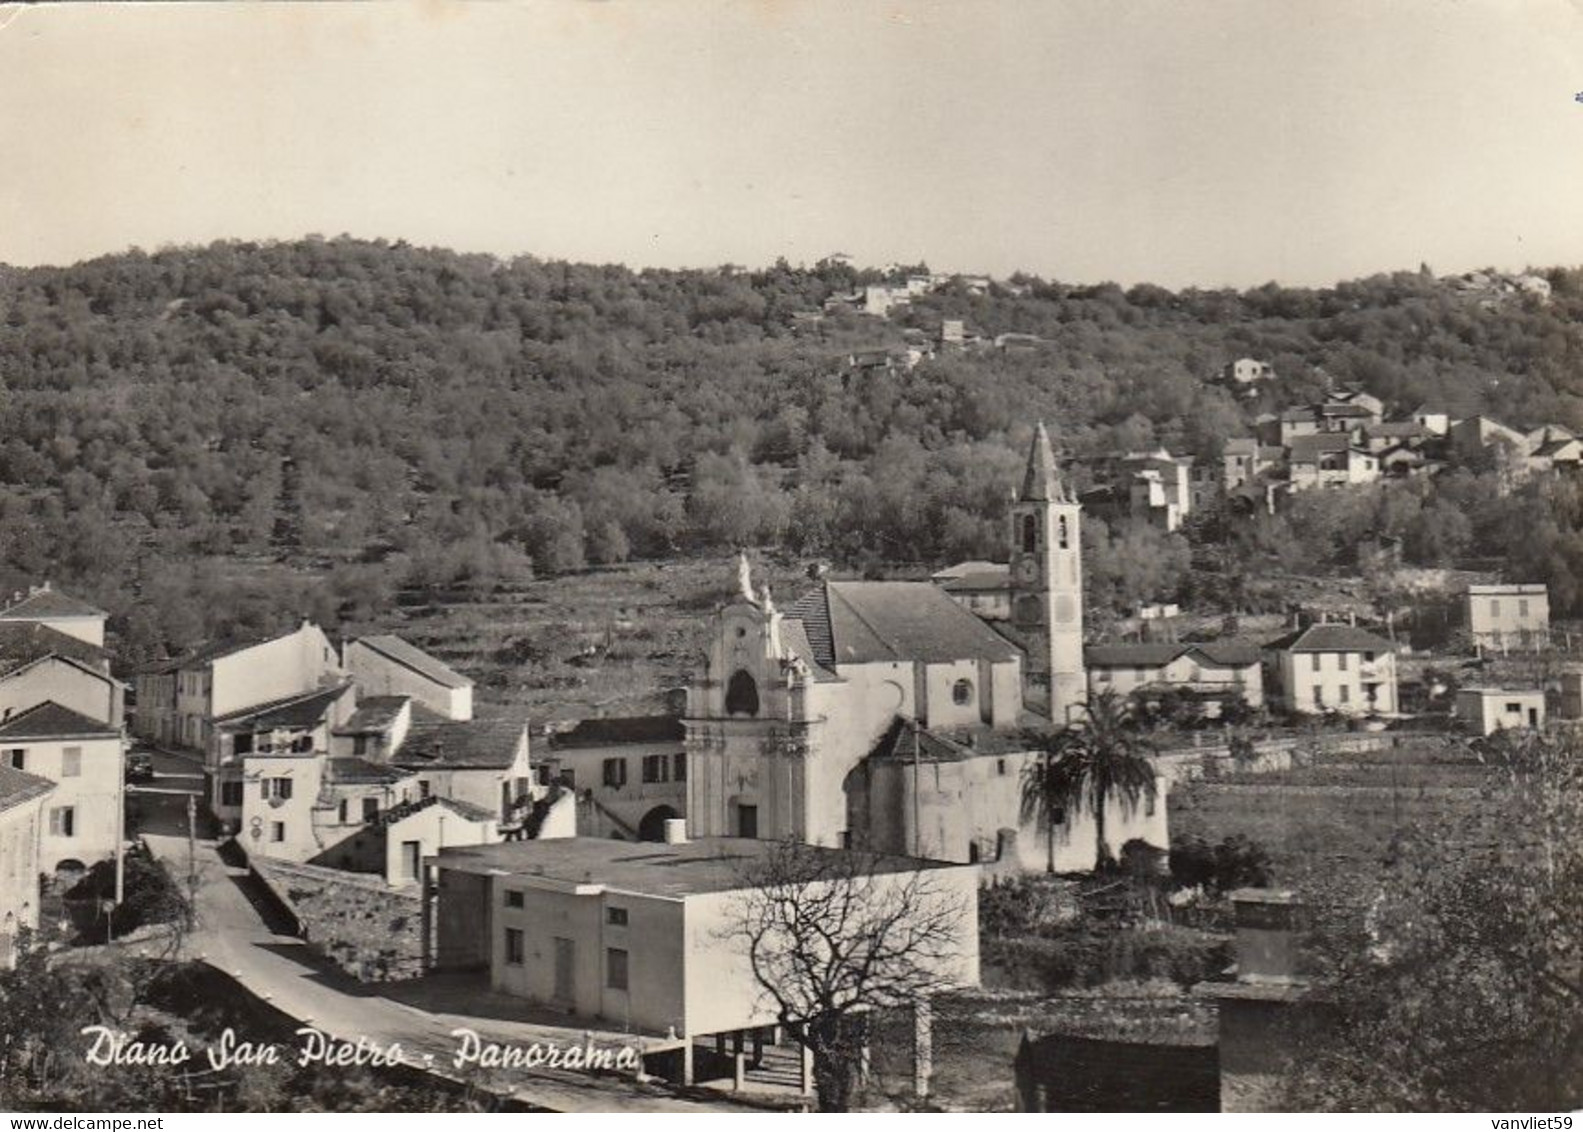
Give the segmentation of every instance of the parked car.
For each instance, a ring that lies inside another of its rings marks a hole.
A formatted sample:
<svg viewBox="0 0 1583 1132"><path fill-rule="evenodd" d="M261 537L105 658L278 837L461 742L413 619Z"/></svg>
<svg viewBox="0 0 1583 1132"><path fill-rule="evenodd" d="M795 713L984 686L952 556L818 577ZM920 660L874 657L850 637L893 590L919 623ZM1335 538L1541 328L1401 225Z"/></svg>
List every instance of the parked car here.
<svg viewBox="0 0 1583 1132"><path fill-rule="evenodd" d="M148 754L138 753L129 753L126 759L125 770L125 777L128 782L145 782L154 780L155 774L152 758Z"/></svg>

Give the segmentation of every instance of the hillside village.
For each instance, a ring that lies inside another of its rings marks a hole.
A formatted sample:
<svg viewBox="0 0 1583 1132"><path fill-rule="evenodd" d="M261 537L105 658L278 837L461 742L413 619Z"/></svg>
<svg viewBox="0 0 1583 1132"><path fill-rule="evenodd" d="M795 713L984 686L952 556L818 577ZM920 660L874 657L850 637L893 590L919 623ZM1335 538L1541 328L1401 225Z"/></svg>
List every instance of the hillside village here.
<svg viewBox="0 0 1583 1132"><path fill-rule="evenodd" d="M1063 465L1058 437L1036 421L1004 516L1002 560L963 560L921 580L844 578L816 563L801 594L775 595L757 576L765 551L742 552L721 585L731 596L693 615L702 645L684 693L665 714L536 718L483 697L470 676L392 631L333 637L310 619L283 633L213 642L130 671L112 670L104 611L41 580L0 612L0 845L5 846L0 954L10 961L74 907L74 893L108 863L116 878L103 931L113 934L126 857L149 858L191 878L201 842L345 979L381 985L463 974L481 994L562 1012L565 1027L625 1033L641 1043L648 1076L791 1101L821 1088L824 1052L764 999L740 953L701 941L688 918L723 922L785 844L832 861L863 859L893 895L920 869L949 894L958 946L930 969L944 1000L1005 977L1019 946L979 910L1002 887L1132 869L1180 871L1194 847L1261 843L1246 886L1224 898L1222 931L1281 920L1309 838L1388 779L1394 807L1362 816L1356 868L1433 809L1403 815L1400 776L1475 790L1489 737L1562 735L1583 718L1583 655L1552 617L1546 585L1520 576L1463 583L1450 627L1420 641L1397 623L1310 609L1205 633L1175 605L1140 611L1131 633L1088 633L1083 525L1091 516L1128 517L1173 534L1207 511L1239 521L1279 512L1304 491L1353 491L1383 479L1433 476L1468 462L1496 468L1506 484L1577 475L1583 442L1556 424L1521 430L1425 405L1393 420L1378 397L1340 386L1314 405L1263 415L1213 463L1156 450ZM1296 976L1255 950L1228 983L1210 964L1199 1000L1219 1004L1211 1096L1227 1110L1275 1104L1265 1060L1285 1038L1256 1012L1264 979ZM1100 791L1058 778L1068 752L1123 736L1147 770ZM1015 1061L1025 1105L1056 1103L1027 1048ZM1235 388L1282 380L1266 362L1230 360L1222 379ZM916 1089L927 1094L932 1062L922 1013L911 1041ZM262 977L236 959L243 985ZM1333 793L1302 804L1319 781Z"/></svg>

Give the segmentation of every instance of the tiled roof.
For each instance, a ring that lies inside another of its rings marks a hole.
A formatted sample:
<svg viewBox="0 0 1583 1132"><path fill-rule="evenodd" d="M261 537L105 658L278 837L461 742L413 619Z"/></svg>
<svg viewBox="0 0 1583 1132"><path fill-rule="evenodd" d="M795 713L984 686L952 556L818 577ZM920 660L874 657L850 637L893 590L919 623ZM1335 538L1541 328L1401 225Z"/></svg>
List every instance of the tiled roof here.
<svg viewBox="0 0 1583 1132"><path fill-rule="evenodd" d="M374 824L386 827L397 824L427 809L438 806L449 810L470 821L481 822L497 820L498 815L489 809L456 799L434 795L425 798L404 802L382 811L375 820Z"/></svg>
<svg viewBox="0 0 1583 1132"><path fill-rule="evenodd" d="M838 670L840 664L895 661L933 663L972 659L1003 661L1018 657L1018 650L931 582L851 582L827 582L794 603L787 616L801 621L820 665Z"/></svg>
<svg viewBox="0 0 1583 1132"><path fill-rule="evenodd" d="M106 618L109 614L86 602L53 589L39 589L0 612L0 620L31 620L78 617L89 618Z"/></svg>
<svg viewBox="0 0 1583 1132"><path fill-rule="evenodd" d="M998 572L1009 573L1009 565L985 560L967 560L934 572L931 576L937 582L979 573Z"/></svg>
<svg viewBox="0 0 1583 1132"><path fill-rule="evenodd" d="M335 731L339 734L380 733L388 731L399 717L401 710L411 701L411 697L397 695L368 697L360 701L354 713Z"/></svg>
<svg viewBox="0 0 1583 1132"><path fill-rule="evenodd" d="M1111 643L1086 646L1084 650L1084 658L1087 665L1097 667L1162 667L1180 656L1185 650L1182 645L1174 643Z"/></svg>
<svg viewBox="0 0 1583 1132"><path fill-rule="evenodd" d="M353 785L358 784L391 784L411 777L411 771L353 756L345 757L333 757L327 760L326 777L330 783Z"/></svg>
<svg viewBox="0 0 1583 1132"><path fill-rule="evenodd" d="M50 780L16 769L7 764L0 764L0 812L47 794L55 788L55 783Z"/></svg>
<svg viewBox="0 0 1583 1132"><path fill-rule="evenodd" d="M458 688L471 687L473 682L439 660L395 635L377 635L359 638L355 643L362 645L407 668L433 682L447 688Z"/></svg>
<svg viewBox="0 0 1583 1132"><path fill-rule="evenodd" d="M522 719L455 721L445 719L415 705L413 721L407 736L391 759L396 765L416 769L504 769L513 763L527 723Z"/></svg>
<svg viewBox="0 0 1583 1132"><path fill-rule="evenodd" d="M316 689L256 705L216 718L215 725L221 727L249 726L255 729L280 728L306 729L318 725L332 706L349 691L350 685L344 682L328 689Z"/></svg>
<svg viewBox="0 0 1583 1132"><path fill-rule="evenodd" d="M1190 648L1218 665L1238 667L1259 663L1261 655L1260 650L1254 642L1228 639L1208 642L1195 642L1190 644Z"/></svg>
<svg viewBox="0 0 1583 1132"><path fill-rule="evenodd" d="M1393 652L1396 646L1388 640L1360 627L1336 624L1321 624L1308 627L1269 643L1265 647L1273 650L1297 652Z"/></svg>
<svg viewBox="0 0 1583 1132"><path fill-rule="evenodd" d="M897 716L870 750L868 758L884 760L931 762L956 762L978 757L987 757L1027 751L1030 744L1018 734L979 729L963 732L939 732L917 725L912 720Z"/></svg>
<svg viewBox="0 0 1583 1132"><path fill-rule="evenodd" d="M1008 570L1003 568L995 571L974 572L945 579L939 583L946 592L975 592L1007 589L1011 587L1012 581Z"/></svg>
<svg viewBox="0 0 1583 1132"><path fill-rule="evenodd" d="M1328 403L1319 406L1319 412L1322 416L1342 418L1349 418L1370 417L1374 414L1364 406L1344 403Z"/></svg>
<svg viewBox="0 0 1583 1132"><path fill-rule="evenodd" d="M1134 643L1114 643L1087 646L1084 651L1085 663L1095 667L1163 667L1183 655L1197 654L1215 666L1244 667L1259 663L1260 655L1257 647L1247 642L1231 640L1208 642Z"/></svg>
<svg viewBox="0 0 1583 1132"><path fill-rule="evenodd" d="M781 635L784 646L807 666L816 682L836 681L840 678L819 663L817 656L808 636L804 622L794 619L784 619L781 624Z"/></svg>
<svg viewBox="0 0 1583 1132"><path fill-rule="evenodd" d="M1372 437L1418 437L1427 435L1427 431L1419 422L1409 421L1389 421L1367 426L1366 433Z"/></svg>
<svg viewBox="0 0 1583 1132"><path fill-rule="evenodd" d="M212 643L184 656L175 659L162 666L157 671L172 672L204 666L214 661L254 647L274 638L259 636L254 636L230 641Z"/></svg>
<svg viewBox="0 0 1583 1132"><path fill-rule="evenodd" d="M550 738L550 747L558 749L570 749L628 744L680 742L685 739L685 728L680 719L670 716L645 716L587 719L580 721L572 728L554 733Z"/></svg>
<svg viewBox="0 0 1583 1132"><path fill-rule="evenodd" d="M106 650L42 624L24 621L0 621L0 675L11 672L46 656L55 655L76 661L96 670L102 669L106 655Z"/></svg>
<svg viewBox="0 0 1583 1132"><path fill-rule="evenodd" d="M1344 451L1356 447L1346 433L1327 433L1317 435L1297 437L1293 439L1290 448L1291 458L1294 462L1307 459L1312 459L1323 453Z"/></svg>
<svg viewBox="0 0 1583 1132"><path fill-rule="evenodd" d="M42 739L76 737L118 737L121 732L102 721L88 717L51 701L45 701L14 716L0 725L0 740Z"/></svg>

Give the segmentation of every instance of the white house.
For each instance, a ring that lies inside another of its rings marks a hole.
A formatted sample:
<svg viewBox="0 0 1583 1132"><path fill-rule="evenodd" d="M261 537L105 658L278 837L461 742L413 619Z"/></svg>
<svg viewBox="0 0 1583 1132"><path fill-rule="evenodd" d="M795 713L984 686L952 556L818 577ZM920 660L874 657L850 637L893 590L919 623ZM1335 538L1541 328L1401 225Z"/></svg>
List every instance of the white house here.
<svg viewBox="0 0 1583 1132"><path fill-rule="evenodd" d="M223 822L234 823L243 816L245 764L250 757L273 755L324 756L330 751L332 730L354 713L355 688L347 681L332 686L300 693L221 716L212 721L210 772L213 789L209 805Z"/></svg>
<svg viewBox="0 0 1583 1132"><path fill-rule="evenodd" d="M528 721L524 718L457 721L441 718L420 705L414 705L412 722L404 740L388 759L392 766L416 775L420 795L433 794L462 801L499 816L502 822L510 821L524 804L534 802L542 793L535 787L529 749Z"/></svg>
<svg viewBox="0 0 1583 1132"><path fill-rule="evenodd" d="M1539 648L1549 643L1550 615L1547 586L1541 583L1469 584L1464 595L1463 620L1473 641L1480 646L1496 648Z"/></svg>
<svg viewBox="0 0 1583 1132"><path fill-rule="evenodd" d="M342 665L357 684L362 697L405 695L412 697L437 714L452 720L470 720L473 715L473 681L396 635L374 635L351 640L342 649Z"/></svg>
<svg viewBox="0 0 1583 1132"><path fill-rule="evenodd" d="M1086 646L1085 655L1091 697L1108 688L1123 697L1178 690L1203 698L1207 703L1237 700L1255 708L1264 705L1261 653L1255 645L1234 641L1186 643L1111 643Z"/></svg>
<svg viewBox="0 0 1583 1132"><path fill-rule="evenodd" d="M1283 704L1291 710L1304 713L1391 714L1398 710L1395 644L1365 629L1350 625L1316 624L1292 633L1264 646L1270 655Z"/></svg>
<svg viewBox="0 0 1583 1132"><path fill-rule="evenodd" d="M321 629L306 620L296 630L266 640L216 644L187 657L150 668L136 676L137 734L154 740L205 752L213 764L213 722L257 705L270 703L340 683L342 674L335 651Z"/></svg>
<svg viewBox="0 0 1583 1132"><path fill-rule="evenodd" d="M123 837L124 778L124 739L120 730L51 702L45 702L11 717L0 726L0 763L54 783L40 838L39 867L47 872L63 865L82 868L115 855Z"/></svg>
<svg viewBox="0 0 1583 1132"><path fill-rule="evenodd" d="M1456 717L1480 735L1490 735L1499 730L1516 729L1538 730L1544 726L1546 717L1546 698L1543 689L1525 689L1519 690L1482 687L1466 687L1458 690L1454 708Z"/></svg>
<svg viewBox="0 0 1583 1132"><path fill-rule="evenodd" d="M252 753L241 758L239 840L247 852L290 861L312 861L341 867L335 858L337 849L385 812L416 797L416 776L393 767L356 758L330 758L318 752L288 752Z"/></svg>
<svg viewBox="0 0 1583 1132"><path fill-rule="evenodd" d="M0 622L0 720L49 700L119 729L124 720L124 687L110 674L107 654L100 648L39 623Z"/></svg>
<svg viewBox="0 0 1583 1132"><path fill-rule="evenodd" d="M547 735L547 748L537 761L541 782L558 781L577 796L577 834L631 840L662 841L666 821L685 816L687 801L687 760L684 724L673 716L587 719Z"/></svg>

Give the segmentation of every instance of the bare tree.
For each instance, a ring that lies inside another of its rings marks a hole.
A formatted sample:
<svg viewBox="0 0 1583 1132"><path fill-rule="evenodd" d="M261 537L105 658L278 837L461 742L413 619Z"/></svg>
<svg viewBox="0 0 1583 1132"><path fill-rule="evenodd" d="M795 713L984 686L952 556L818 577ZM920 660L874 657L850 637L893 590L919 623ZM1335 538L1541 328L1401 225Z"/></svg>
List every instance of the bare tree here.
<svg viewBox="0 0 1583 1132"><path fill-rule="evenodd" d="M820 1111L847 1111L863 1057L869 1017L874 1011L897 1008L926 1009L930 996L959 984L963 958L978 927L970 901L941 882L939 875L922 862L855 851L835 850L786 841L740 871L741 890L727 934L733 944L744 947L753 976L774 1007L779 1023L811 1053L816 1094Z"/></svg>

